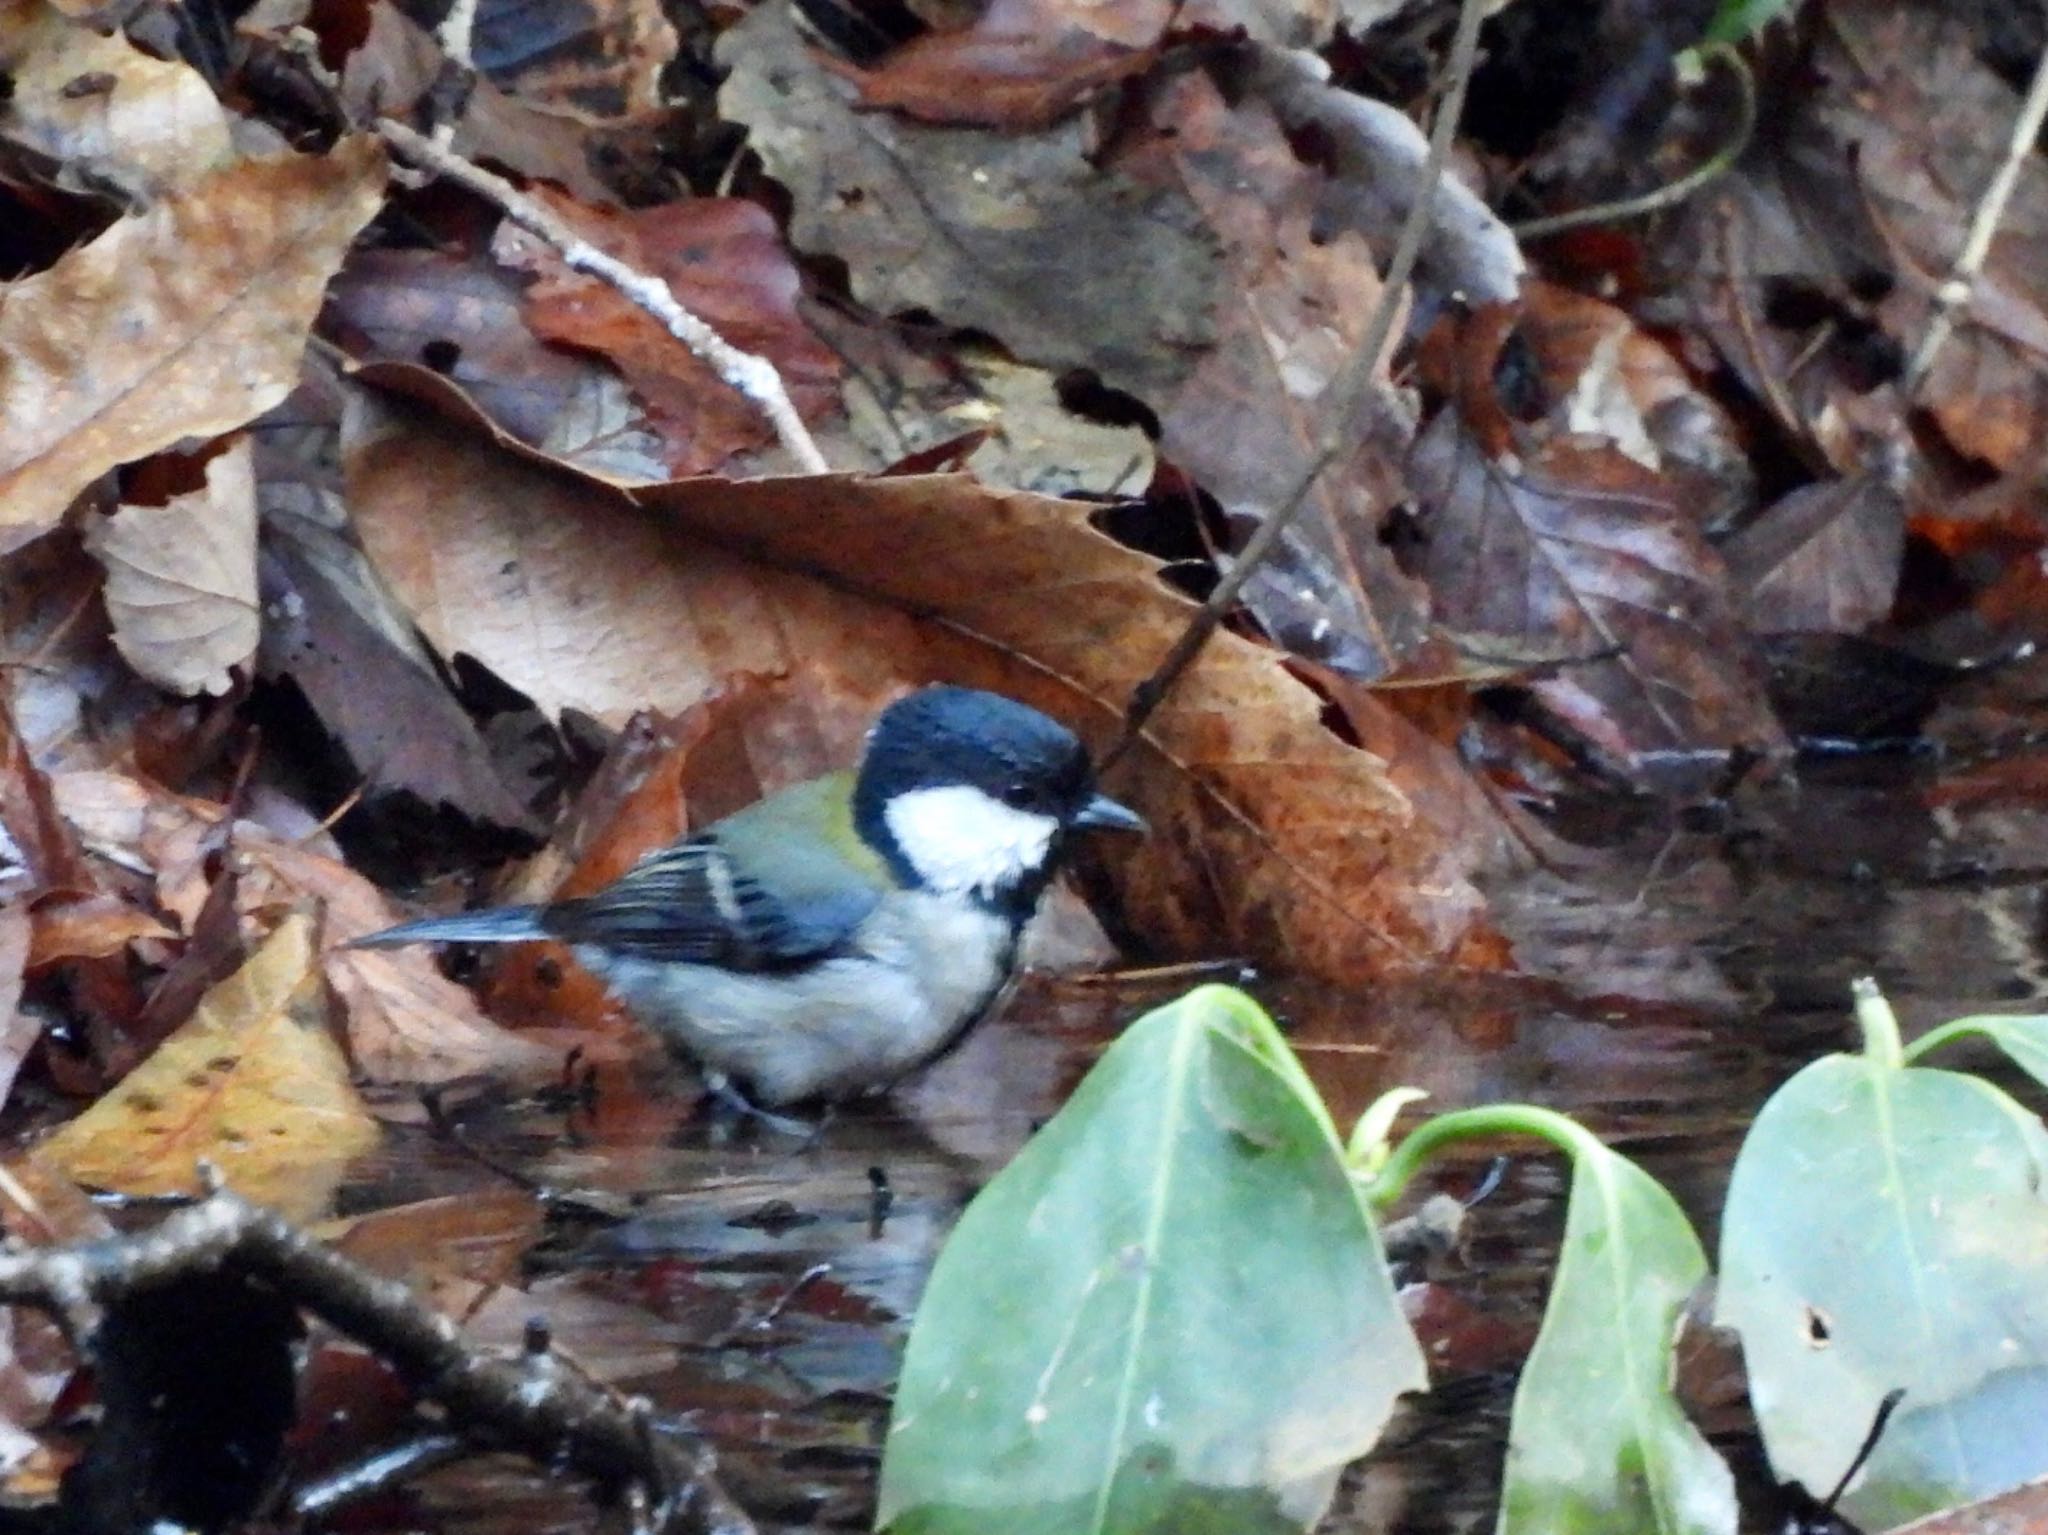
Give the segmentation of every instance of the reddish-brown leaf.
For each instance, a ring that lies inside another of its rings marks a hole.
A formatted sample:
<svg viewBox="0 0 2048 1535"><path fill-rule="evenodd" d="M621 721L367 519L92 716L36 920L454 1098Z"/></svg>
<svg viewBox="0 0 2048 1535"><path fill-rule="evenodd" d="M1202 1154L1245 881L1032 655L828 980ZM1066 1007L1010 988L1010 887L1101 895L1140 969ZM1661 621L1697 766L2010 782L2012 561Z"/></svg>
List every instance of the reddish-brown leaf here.
<svg viewBox="0 0 2048 1535"><path fill-rule="evenodd" d="M868 108L891 108L926 122L971 125L1021 131L1048 126L1105 87L1149 68L1174 10L1165 0L1105 5L1084 0L991 0L969 26L926 33L867 69L845 68Z"/></svg>
<svg viewBox="0 0 2048 1535"><path fill-rule="evenodd" d="M753 202L727 198L691 199L629 213L598 213L541 191L563 220L628 264L665 281L678 301L732 344L773 362L800 413L813 418L837 407L839 360L810 330L795 310L801 282L770 213ZM507 223L496 240L500 258L539 277L527 294L526 313L535 335L605 357L616 366L645 406L658 438L660 459L674 475L715 470L737 453L773 439L764 414L646 312L608 283L568 268L551 248Z"/></svg>

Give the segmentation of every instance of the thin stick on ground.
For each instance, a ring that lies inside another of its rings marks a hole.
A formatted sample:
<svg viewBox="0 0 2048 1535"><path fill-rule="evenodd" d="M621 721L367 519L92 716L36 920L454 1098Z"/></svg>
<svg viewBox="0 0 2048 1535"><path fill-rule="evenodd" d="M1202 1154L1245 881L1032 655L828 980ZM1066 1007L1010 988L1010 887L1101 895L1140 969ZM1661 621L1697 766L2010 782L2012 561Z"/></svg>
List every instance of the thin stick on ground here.
<svg viewBox="0 0 2048 1535"><path fill-rule="evenodd" d="M167 1278L227 1267L263 1277L293 1303L366 1346L394 1367L420 1397L439 1403L451 1428L469 1437L478 1450L509 1450L581 1473L609 1488L641 1487L651 1491L660 1510L653 1527L671 1535L753 1535L754 1523L716 1482L708 1449L686 1438L651 1431L645 1406L619 1397L554 1364L548 1353L507 1359L478 1350L447 1317L421 1303L406 1285L370 1273L302 1232L276 1214L218 1188L144 1233L60 1248L0 1251L0 1303L30 1304L55 1314L80 1348L89 1349L106 1305Z"/></svg>
<svg viewBox="0 0 2048 1535"><path fill-rule="evenodd" d="M1348 444L1351 423L1374 384L1374 375L1403 305L1403 296L1432 223L1439 186L1475 61L1480 23L1493 8L1489 0L1462 0L1445 68L1444 82L1416 196L1404 220L1360 346L1332 393L1336 404L1312 462L1275 511L1258 528L1161 663L1133 690L1119 734L1102 757L1104 772L1127 754L1181 673L1193 661L1234 605L1248 580L1277 547L1315 485Z"/></svg>
<svg viewBox="0 0 2048 1535"><path fill-rule="evenodd" d="M778 371L767 359L732 346L707 323L682 306L664 281L628 265L595 246L549 209L498 176L405 125L387 117L376 124L381 137L409 163L456 181L496 205L513 221L549 244L571 268L608 283L655 319L730 385L757 405L768 418L780 442L806 473L827 474L829 467L800 418Z"/></svg>
<svg viewBox="0 0 2048 1535"><path fill-rule="evenodd" d="M2023 165L2048 118L2048 51L2044 51L2016 118L2002 158L1978 204L1962 248L1947 279L1937 292L1935 312L1907 371L1907 397L1915 397L1952 332L1957 313L1971 303L1976 278L1982 269Z"/></svg>
<svg viewBox="0 0 2048 1535"><path fill-rule="evenodd" d="M1720 63L1736 83L1736 123L1723 146L1688 173L1641 195L1521 221L1510 226L1519 241L1532 241L1575 229L1643 217L1677 205L1732 168L1748 147L1756 127L1756 84L1747 63L1730 44L1716 43L1702 45L1698 51L1703 63Z"/></svg>

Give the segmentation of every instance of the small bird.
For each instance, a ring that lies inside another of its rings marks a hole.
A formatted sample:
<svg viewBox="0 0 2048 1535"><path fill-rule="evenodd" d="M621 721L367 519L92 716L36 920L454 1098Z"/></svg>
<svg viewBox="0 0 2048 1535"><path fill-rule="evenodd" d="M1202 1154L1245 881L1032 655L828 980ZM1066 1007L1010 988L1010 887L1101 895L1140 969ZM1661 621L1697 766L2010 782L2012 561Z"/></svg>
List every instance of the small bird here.
<svg viewBox="0 0 2048 1535"><path fill-rule="evenodd" d="M954 686L930 686L886 707L869 733L859 768L794 785L645 857L608 887L585 897L414 921L356 940L358 946L560 940L643 1022L700 1065L713 1092L766 1107L880 1091L946 1050L995 1000L1011 973L1020 934L1076 832L1146 829L1136 813L1096 791L1092 766L1077 736L1041 712L1000 695Z"/></svg>

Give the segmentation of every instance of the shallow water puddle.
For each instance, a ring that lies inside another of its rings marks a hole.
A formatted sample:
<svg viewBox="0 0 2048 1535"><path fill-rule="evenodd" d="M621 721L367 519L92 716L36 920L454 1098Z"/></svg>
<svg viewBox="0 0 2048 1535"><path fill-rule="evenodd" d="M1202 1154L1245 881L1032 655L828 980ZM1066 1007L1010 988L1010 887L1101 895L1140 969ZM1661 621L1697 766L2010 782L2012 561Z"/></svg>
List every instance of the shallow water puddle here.
<svg viewBox="0 0 2048 1535"><path fill-rule="evenodd" d="M1362 997L1255 981L1345 1126L1379 1091L1404 1082L1430 1091L1429 1111L1505 1099L1539 1103L1576 1115L1674 1190L1712 1250L1732 1156L1756 1107L1802 1063L1849 1040L1848 979L1875 972L1913 1034L1958 1012L2028 1005L2041 921L2031 871L2048 866L2048 819L2033 812L1930 813L1913 767L1896 762L1829 764L1698 829L1646 822L1501 896L1524 974L1395 986ZM770 1495L771 1526L865 1529L898 1349L933 1256L963 1204L1057 1105L1117 1026L1184 987L1040 981L912 1090L835 1116L808 1140L749 1124L725 1131L689 1118L687 1084L633 1081L568 1110L474 1103L453 1111L459 1137L422 1127L403 1131L349 1193L357 1210L510 1185L508 1172L553 1190L546 1237L527 1262L527 1283L548 1305L561 1349L604 1356L604 1372L713 1436L737 1486ZM1412 1296L1434 1355L1435 1389L1395 1421L1373 1461L1351 1473L1329 1530L1464 1530L1491 1525L1514 1369L1538 1318L1562 1216L1563 1168L1528 1144L1504 1143L1440 1166L1437 1185L1470 1194L1506 1153L1494 1191L1472 1211L1463 1259L1433 1267L1434 1286ZM401 1515L409 1525L467 1532L588 1528L588 1506L512 1464L489 1461L431 1477ZM1729 1450L1759 1493L1753 1446L1723 1440Z"/></svg>

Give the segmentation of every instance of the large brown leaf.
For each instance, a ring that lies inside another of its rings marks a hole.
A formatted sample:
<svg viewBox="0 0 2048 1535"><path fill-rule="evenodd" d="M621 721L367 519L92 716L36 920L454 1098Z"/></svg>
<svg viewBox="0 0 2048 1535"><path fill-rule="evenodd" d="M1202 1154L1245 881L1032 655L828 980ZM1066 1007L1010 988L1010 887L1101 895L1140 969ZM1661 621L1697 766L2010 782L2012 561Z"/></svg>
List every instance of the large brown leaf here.
<svg viewBox="0 0 2048 1535"><path fill-rule="evenodd" d="M1130 691L1156 665L1190 616L1189 604L1158 581L1156 564L1095 532L1080 506L1025 494L988 491L963 476L686 481L637 493L638 507L610 488L513 457L494 445L419 414L361 420L346 458L351 509L372 556L438 646L477 657L551 710L576 707L620 725L637 708L685 709L740 672L787 676L824 710L826 735L851 745L860 720L899 686L940 678L997 688L1064 716L1100 743L1112 730ZM1269 650L1219 634L1154 720L1152 746L1117 783L1154 824L1151 842L1123 862L1121 887L1135 931L1165 951L1234 950L1352 980L1474 949L1482 907L1467 878L1491 849L1448 839L1418 815L1376 756L1344 745L1322 726L1320 703Z"/></svg>
<svg viewBox="0 0 2048 1535"><path fill-rule="evenodd" d="M1600 439L1560 437L1534 447L1524 458L1491 456L1447 409L1419 441L1411 472L1426 515L1423 568L1446 624L1505 648L1576 658L1533 686L1549 710L1619 767L1635 768L1656 752L1782 745L1782 734L1763 697L1760 674L1733 619L1721 563L1657 476Z"/></svg>
<svg viewBox="0 0 2048 1535"><path fill-rule="evenodd" d="M322 289L358 230L380 206L385 157L373 139L355 137L323 157L297 156L235 164L171 195L144 213L122 220L48 270L7 288L0 319L0 550L14 548L54 525L71 499L100 474L189 436L208 436L240 425L283 398L291 387Z"/></svg>

